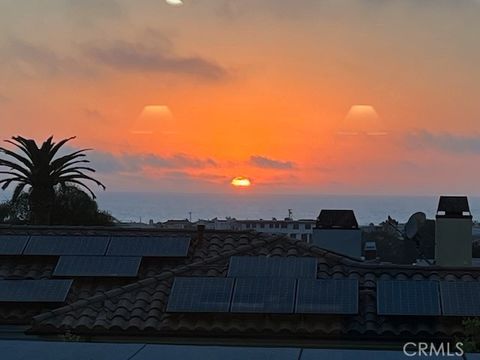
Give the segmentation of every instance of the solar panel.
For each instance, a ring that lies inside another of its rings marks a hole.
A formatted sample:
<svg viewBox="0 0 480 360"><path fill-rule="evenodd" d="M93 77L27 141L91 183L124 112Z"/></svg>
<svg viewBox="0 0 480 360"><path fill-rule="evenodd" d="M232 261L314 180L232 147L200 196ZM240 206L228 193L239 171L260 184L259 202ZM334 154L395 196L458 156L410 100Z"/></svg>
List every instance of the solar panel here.
<svg viewBox="0 0 480 360"><path fill-rule="evenodd" d="M26 244L28 240L29 236L25 235L0 235L0 255L21 255Z"/></svg>
<svg viewBox="0 0 480 360"><path fill-rule="evenodd" d="M122 257L100 256L61 256L53 274L55 276L67 276L90 277L133 277L137 276L142 257Z"/></svg>
<svg viewBox="0 0 480 360"><path fill-rule="evenodd" d="M64 302L72 284L72 280L0 280L0 302Z"/></svg>
<svg viewBox="0 0 480 360"><path fill-rule="evenodd" d="M234 289L231 312L257 313L293 313L294 307L296 280L292 278L237 278Z"/></svg>
<svg viewBox="0 0 480 360"><path fill-rule="evenodd" d="M231 297L233 291L234 279L228 278L200 277L176 277L172 288L167 307L167 312L229 312Z"/></svg>
<svg viewBox="0 0 480 360"><path fill-rule="evenodd" d="M377 281L377 312L381 315L407 315L426 316L441 315L440 306L440 300L438 282L434 281L420 281L408 280L400 281L395 280L391 281Z"/></svg>
<svg viewBox="0 0 480 360"><path fill-rule="evenodd" d="M107 255L127 256L141 256L164 257L183 257L187 256L190 242L190 237L170 236L155 236L149 237L145 236L141 237L129 236L119 236L117 237L112 237L107 251Z"/></svg>
<svg viewBox="0 0 480 360"><path fill-rule="evenodd" d="M104 236L32 236L25 249L24 255L50 255L54 256L63 255L104 255L108 244L108 237Z"/></svg>
<svg viewBox="0 0 480 360"><path fill-rule="evenodd" d="M334 279L322 280L300 279L299 278L297 288L296 313L341 314L354 314L358 313L358 281L355 279Z"/></svg>
<svg viewBox="0 0 480 360"><path fill-rule="evenodd" d="M440 289L443 313L444 315L457 316L480 316L480 282L468 281L470 282L450 281L442 281L440 284Z"/></svg>
<svg viewBox="0 0 480 360"><path fill-rule="evenodd" d="M306 278L316 278L317 268L317 259L312 257L276 257L254 256L231 256L228 272L228 277L277 277Z"/></svg>

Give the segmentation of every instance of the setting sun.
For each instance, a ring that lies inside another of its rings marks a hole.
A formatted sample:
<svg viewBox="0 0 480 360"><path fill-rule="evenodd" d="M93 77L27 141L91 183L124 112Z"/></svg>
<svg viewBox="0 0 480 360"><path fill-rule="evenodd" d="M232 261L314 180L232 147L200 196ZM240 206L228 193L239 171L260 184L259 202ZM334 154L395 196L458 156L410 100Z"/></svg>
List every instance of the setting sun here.
<svg viewBox="0 0 480 360"><path fill-rule="evenodd" d="M231 184L236 187L247 187L251 186L251 180L245 177L234 177L236 178L232 179Z"/></svg>

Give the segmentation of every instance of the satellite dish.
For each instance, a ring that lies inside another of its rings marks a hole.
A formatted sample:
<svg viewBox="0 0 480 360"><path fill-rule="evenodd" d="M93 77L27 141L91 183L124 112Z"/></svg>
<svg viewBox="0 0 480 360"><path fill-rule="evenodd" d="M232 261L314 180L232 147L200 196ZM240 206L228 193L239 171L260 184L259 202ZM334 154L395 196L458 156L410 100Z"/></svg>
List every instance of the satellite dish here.
<svg viewBox="0 0 480 360"><path fill-rule="evenodd" d="M426 220L426 214L422 212L417 212L411 216L405 226L405 234L406 238L411 240L415 238L420 228L425 224Z"/></svg>

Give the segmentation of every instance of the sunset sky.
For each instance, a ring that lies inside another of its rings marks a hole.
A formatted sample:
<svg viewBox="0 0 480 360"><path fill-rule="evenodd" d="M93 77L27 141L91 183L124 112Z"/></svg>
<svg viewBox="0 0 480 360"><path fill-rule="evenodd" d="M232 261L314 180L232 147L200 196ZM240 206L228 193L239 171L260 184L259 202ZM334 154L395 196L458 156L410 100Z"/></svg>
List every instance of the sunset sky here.
<svg viewBox="0 0 480 360"><path fill-rule="evenodd" d="M185 0L183 6L169 6L162 0L4 0L0 1L0 138L22 135L42 140L51 135L60 138L76 135L73 147L94 147L90 156L108 190L202 192L230 192L234 191L341 194L480 194L480 48L477 41L480 30L480 1L470 0L261 0ZM249 189L233 189L229 181L242 175L253 182Z"/></svg>

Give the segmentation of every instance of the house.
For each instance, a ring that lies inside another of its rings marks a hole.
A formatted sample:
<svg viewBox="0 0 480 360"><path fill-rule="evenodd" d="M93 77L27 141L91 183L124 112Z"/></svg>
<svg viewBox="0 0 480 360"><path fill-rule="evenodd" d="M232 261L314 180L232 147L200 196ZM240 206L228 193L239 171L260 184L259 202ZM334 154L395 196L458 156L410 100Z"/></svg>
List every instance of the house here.
<svg viewBox="0 0 480 360"><path fill-rule="evenodd" d="M362 257L362 231L360 229L353 210L332 210L328 209L321 211L317 219L316 226L313 230L312 239L312 243L322 248L358 258Z"/></svg>
<svg viewBox="0 0 480 360"><path fill-rule="evenodd" d="M371 264L284 236L274 236L252 232L210 231L201 226L195 230L59 227L9 227L0 227L0 353L3 359L118 359L122 360L177 359L277 359L289 360L403 358L402 345L409 341L445 342L465 338L464 316L480 316L480 268Z"/></svg>
<svg viewBox="0 0 480 360"><path fill-rule="evenodd" d="M160 227L167 229L174 229L178 230L187 229L191 229L195 227L193 223L187 219L171 219L161 223L160 222Z"/></svg>
<svg viewBox="0 0 480 360"><path fill-rule="evenodd" d="M276 235L284 235L293 239L297 239L310 242L312 238L312 234L316 221L312 219L303 219L295 220L291 218L286 218L282 220L277 220L275 217L270 220L261 219L257 220L237 220L238 228L240 230L252 230L261 233Z"/></svg>

